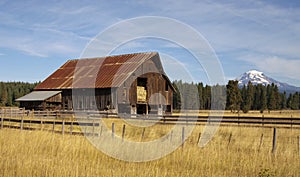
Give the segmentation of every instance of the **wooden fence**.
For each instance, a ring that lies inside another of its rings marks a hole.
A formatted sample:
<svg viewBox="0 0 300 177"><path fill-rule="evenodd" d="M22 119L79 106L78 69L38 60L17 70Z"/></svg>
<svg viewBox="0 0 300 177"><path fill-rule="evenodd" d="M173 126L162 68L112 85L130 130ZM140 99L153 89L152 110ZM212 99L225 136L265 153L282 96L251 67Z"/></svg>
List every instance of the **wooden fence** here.
<svg viewBox="0 0 300 177"><path fill-rule="evenodd" d="M112 118L132 119L150 121L154 121L161 124L181 124L185 125L196 124L205 124L207 123L212 124L220 122L221 126L225 125L234 126L255 126L273 128L272 145L271 153L275 153L276 149L277 133L277 128L281 128L300 129L300 119L293 117L286 118L270 117L255 117L227 116L219 117L197 116L177 116L167 115L159 117L150 115L146 116L134 115L120 115L104 112L82 111L78 112L68 111L29 111L17 108L1 108L0 111L1 124L0 128L8 127L9 128L14 128L22 130L26 129L33 130L39 130L50 131L54 133L83 135L92 136L101 136L102 132L102 124L99 122L103 119ZM185 127L182 125L181 135L182 147L184 146L185 136ZM126 125L123 123L121 134L122 141L124 141L126 130ZM111 127L111 137L115 138L115 124L112 120ZM300 156L300 136L297 136L297 148ZM262 134L260 138L259 150L266 135ZM228 146L230 145L232 138L232 133L228 137ZM145 129L142 130L141 137L141 141L144 139ZM197 139L197 144L199 143L201 132ZM170 138L172 141L172 136Z"/></svg>
<svg viewBox="0 0 300 177"><path fill-rule="evenodd" d="M0 108L1 127L5 122L9 121L7 122L38 124L62 124L63 122L67 125L71 124L74 125L83 124L87 126L92 126L93 122L99 122L99 119L106 118L139 119L137 120L153 121L157 123L164 124L213 124L220 123L221 125L238 126L260 126L267 127L290 128L300 128L300 118L291 116L292 117L264 117L264 114L260 117L256 116L238 116L240 115L232 116L211 116L213 117L206 116L184 115L181 116L177 115L166 115L162 116L152 115L138 115L120 114L110 113L106 111L101 112L99 111L30 111L20 108Z"/></svg>

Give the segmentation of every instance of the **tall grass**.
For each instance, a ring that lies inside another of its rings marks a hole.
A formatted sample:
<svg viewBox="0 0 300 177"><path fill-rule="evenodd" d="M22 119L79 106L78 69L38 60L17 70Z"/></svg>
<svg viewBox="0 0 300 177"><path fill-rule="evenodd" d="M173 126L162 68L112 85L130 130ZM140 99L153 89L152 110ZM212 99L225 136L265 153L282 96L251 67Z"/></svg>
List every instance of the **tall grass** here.
<svg viewBox="0 0 300 177"><path fill-rule="evenodd" d="M272 129L262 128L221 127L210 143L203 148L197 146L198 137L199 133L203 130L203 126L197 126L194 130L192 134L187 140L183 148L179 148L172 153L158 160L147 162L137 163L121 161L110 157L101 152L88 142L83 136L54 134L42 131L23 131L11 129L0 129L0 176L91 176L188 176L279 176L299 176L300 172L300 157L297 138L300 134L300 129L278 129L277 146L275 154L271 154L272 142ZM164 134L171 128L164 125L156 125L145 129L145 141L151 140ZM126 134L125 138L140 141L141 129L137 129L127 124ZM116 134L121 135L121 123L116 122ZM260 145L262 133L264 142Z"/></svg>

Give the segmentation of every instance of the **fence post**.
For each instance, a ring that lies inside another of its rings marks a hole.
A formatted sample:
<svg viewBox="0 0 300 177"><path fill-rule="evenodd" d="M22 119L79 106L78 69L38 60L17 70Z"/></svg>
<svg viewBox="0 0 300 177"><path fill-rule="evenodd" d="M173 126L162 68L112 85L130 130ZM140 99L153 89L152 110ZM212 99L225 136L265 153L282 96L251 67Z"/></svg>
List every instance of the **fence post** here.
<svg viewBox="0 0 300 177"><path fill-rule="evenodd" d="M73 119L71 119L70 129L70 133L72 136L73 130Z"/></svg>
<svg viewBox="0 0 300 177"><path fill-rule="evenodd" d="M300 157L300 136L298 136L298 153Z"/></svg>
<svg viewBox="0 0 300 177"><path fill-rule="evenodd" d="M92 135L94 138L95 130L95 123L93 118L92 121L92 127L93 125L92 130Z"/></svg>
<svg viewBox="0 0 300 177"><path fill-rule="evenodd" d="M1 129L3 129L3 119L4 119L1 115Z"/></svg>
<svg viewBox="0 0 300 177"><path fill-rule="evenodd" d="M227 148L228 146L229 148L229 146L231 142L232 137L232 133L230 133L228 140Z"/></svg>
<svg viewBox="0 0 300 177"><path fill-rule="evenodd" d="M11 118L11 112L10 110L10 115L8 115L8 128L10 128L11 122L10 124Z"/></svg>
<svg viewBox="0 0 300 177"><path fill-rule="evenodd" d="M145 128L143 128L141 138L141 142L144 138Z"/></svg>
<svg viewBox="0 0 300 177"><path fill-rule="evenodd" d="M198 145L201 137L201 131L198 136L197 143Z"/></svg>
<svg viewBox="0 0 300 177"><path fill-rule="evenodd" d="M55 129L55 121L54 119L52 129L52 133L54 133Z"/></svg>
<svg viewBox="0 0 300 177"><path fill-rule="evenodd" d="M293 116L291 114L291 120L290 118L291 124L291 128L293 128Z"/></svg>
<svg viewBox="0 0 300 177"><path fill-rule="evenodd" d="M277 139L276 135L277 133L276 132L276 128L274 128L273 131L273 135L272 148L272 153L274 154L276 150L276 137Z"/></svg>
<svg viewBox="0 0 300 177"><path fill-rule="evenodd" d="M20 130L23 130L23 124L24 122L23 115L22 113L21 120Z"/></svg>
<svg viewBox="0 0 300 177"><path fill-rule="evenodd" d="M62 135L64 135L64 129L65 123L65 119L63 117L62 124Z"/></svg>
<svg viewBox="0 0 300 177"><path fill-rule="evenodd" d="M115 126L114 122L112 122L112 138L114 138Z"/></svg>
<svg viewBox="0 0 300 177"><path fill-rule="evenodd" d="M186 128L182 127L182 149L184 147L185 133L185 129Z"/></svg>
<svg viewBox="0 0 300 177"><path fill-rule="evenodd" d="M1 129L3 129L4 120L6 112L4 108L4 115L1 116Z"/></svg>
<svg viewBox="0 0 300 177"><path fill-rule="evenodd" d="M43 130L43 121L41 117L40 119L41 126L40 130Z"/></svg>
<svg viewBox="0 0 300 177"><path fill-rule="evenodd" d="M263 143L263 139L264 135L262 132L260 139L260 142L258 150L259 152Z"/></svg>
<svg viewBox="0 0 300 177"><path fill-rule="evenodd" d="M122 142L124 142L125 131L126 125L124 123L122 131Z"/></svg>

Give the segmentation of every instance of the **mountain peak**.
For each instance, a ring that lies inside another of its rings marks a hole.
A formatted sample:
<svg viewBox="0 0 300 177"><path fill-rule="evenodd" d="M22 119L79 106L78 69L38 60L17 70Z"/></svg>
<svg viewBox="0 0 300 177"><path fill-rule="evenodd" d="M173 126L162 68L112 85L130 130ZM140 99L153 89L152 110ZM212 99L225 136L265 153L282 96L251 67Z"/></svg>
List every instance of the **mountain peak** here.
<svg viewBox="0 0 300 177"><path fill-rule="evenodd" d="M264 75L263 72L255 70L252 70L248 71L243 74L238 78L237 78L239 85L247 85L249 81L254 85L261 84L265 86L273 83L273 81L276 81Z"/></svg>
<svg viewBox="0 0 300 177"><path fill-rule="evenodd" d="M262 75L263 73L263 72L255 70L250 70L245 73L249 74L258 75Z"/></svg>
<svg viewBox="0 0 300 177"><path fill-rule="evenodd" d="M282 91L295 92L300 90L300 88L293 86L289 85L285 83L280 82L270 77L266 76L263 72L256 70L249 70L236 79L237 80L240 87L241 87L248 84L249 80L253 85L256 85L261 84L265 86L273 84L277 85L280 91Z"/></svg>

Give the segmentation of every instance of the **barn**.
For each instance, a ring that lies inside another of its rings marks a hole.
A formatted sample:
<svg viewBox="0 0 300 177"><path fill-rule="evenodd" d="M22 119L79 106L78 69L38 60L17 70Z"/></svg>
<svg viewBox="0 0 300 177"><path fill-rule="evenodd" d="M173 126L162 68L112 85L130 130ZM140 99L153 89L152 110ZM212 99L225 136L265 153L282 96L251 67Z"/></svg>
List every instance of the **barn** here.
<svg viewBox="0 0 300 177"><path fill-rule="evenodd" d="M90 110L109 111L117 113L140 114L160 114L172 112L173 98L173 93L175 90L163 69L159 54L156 52L146 52L144 53L138 53L118 55L95 58L76 59L68 61L42 82L36 86L33 92L18 99L20 106L28 109L51 110L55 109L66 110Z"/></svg>

